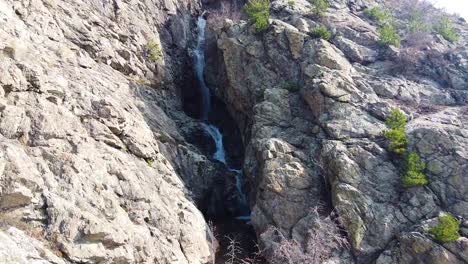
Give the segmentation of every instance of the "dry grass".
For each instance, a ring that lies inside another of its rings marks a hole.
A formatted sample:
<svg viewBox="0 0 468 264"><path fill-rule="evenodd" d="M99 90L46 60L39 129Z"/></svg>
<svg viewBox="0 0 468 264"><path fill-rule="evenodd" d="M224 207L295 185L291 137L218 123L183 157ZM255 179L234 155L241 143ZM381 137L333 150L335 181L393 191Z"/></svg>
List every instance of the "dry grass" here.
<svg viewBox="0 0 468 264"><path fill-rule="evenodd" d="M318 208L314 208L312 213L318 216L312 228L308 231L304 242L301 243L293 239L290 239L285 236L278 230L274 230L279 237L279 242L271 252L269 256L266 256L270 263L275 264L291 264L314 263L322 263L331 257L332 253L349 247L348 240L343 235L338 223L340 222L339 217L334 213L327 216L320 216Z"/></svg>
<svg viewBox="0 0 468 264"><path fill-rule="evenodd" d="M207 22L209 26L210 27L215 30L219 30L219 29L223 28L225 20L229 19L236 22L240 20L241 18L241 13L239 10L233 3L229 2L221 2L221 6L219 9L211 11L210 12L208 16Z"/></svg>

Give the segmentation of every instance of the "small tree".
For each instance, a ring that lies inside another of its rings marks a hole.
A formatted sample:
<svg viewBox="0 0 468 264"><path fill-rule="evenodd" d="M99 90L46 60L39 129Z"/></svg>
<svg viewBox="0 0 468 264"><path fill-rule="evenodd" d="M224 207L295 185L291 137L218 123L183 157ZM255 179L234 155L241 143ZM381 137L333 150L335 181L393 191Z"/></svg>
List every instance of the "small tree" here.
<svg viewBox="0 0 468 264"><path fill-rule="evenodd" d="M406 135L404 129L391 129L384 132L384 137L390 141L389 144L389 150L394 153L400 155L402 155L406 153L406 148L407 144L408 144Z"/></svg>
<svg viewBox="0 0 468 264"><path fill-rule="evenodd" d="M407 123L407 119L405 115L398 109L396 108L391 110L389 117L386 118L385 122L387 126L391 129L404 129Z"/></svg>
<svg viewBox="0 0 468 264"><path fill-rule="evenodd" d="M428 181L424 175L423 172L425 168L425 163L421 161L420 162L420 157L415 153L411 153L407 156L406 161L406 167L407 171L402 177L402 182L404 186L404 187L408 188L420 186L424 186L428 184Z"/></svg>
<svg viewBox="0 0 468 264"><path fill-rule="evenodd" d="M458 220L449 213L450 214L448 214L444 216L440 216L438 219L439 222L438 225L430 229L429 228L429 233L433 235L435 240L444 243L453 242L451 241L456 241L460 236L458 233L461 222L462 221Z"/></svg>
<svg viewBox="0 0 468 264"><path fill-rule="evenodd" d="M270 1L268 0L249 0L246 5L242 8L251 21L254 23L256 31L259 32L266 31L264 30L268 29L269 23L269 19L270 15L269 11L270 5Z"/></svg>
<svg viewBox="0 0 468 264"><path fill-rule="evenodd" d="M390 129L384 132L384 137L390 141L389 146L389 150L396 154L400 155L406 153L407 139L405 132L405 127L407 122L406 117L399 109L394 109L390 112L390 116L385 121L387 125Z"/></svg>

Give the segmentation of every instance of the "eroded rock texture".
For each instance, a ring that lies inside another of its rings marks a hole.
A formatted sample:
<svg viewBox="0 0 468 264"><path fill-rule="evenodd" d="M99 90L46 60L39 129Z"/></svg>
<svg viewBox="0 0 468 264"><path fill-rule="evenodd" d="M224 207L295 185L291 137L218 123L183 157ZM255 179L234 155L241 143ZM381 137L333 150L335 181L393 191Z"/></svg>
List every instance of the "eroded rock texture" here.
<svg viewBox="0 0 468 264"><path fill-rule="evenodd" d="M115 0L111 1L85 0L0 0L0 263L213 263L212 233L197 206L209 214L224 206L228 191L213 188L230 177L223 167L211 161L188 141L206 140L197 122L183 113L181 98L194 90L190 53L197 33L194 22L202 7L196 0ZM327 263L466 263L468 259L468 121L468 32L466 22L454 20L460 40L452 44L437 36L413 51L378 46L377 25L363 14L363 10L379 1L357 0L330 0L330 7L321 21L311 14L309 1L272 0L270 28L265 33L256 33L249 22L228 20L215 31L210 31L207 49L207 80L214 93L225 103L241 132L246 151L243 169L251 200L252 222L262 246L274 244L270 227L275 227L286 236L302 242L318 217L313 209L319 204L328 209L335 209L342 219L352 248L334 254ZM406 189L401 185L402 164L389 153L382 132L387 128L383 120L393 108L400 108L408 117L409 150L417 152L428 166L425 172L430 184L425 187ZM436 243L426 231L437 223L437 216L448 211L463 220L458 241L447 244ZM321 22L333 32L330 41L314 38L310 33ZM404 56L405 52L415 52L421 56L412 61ZM202 1L211 6L219 6L215 1ZM202 147L210 148L209 144L201 142Z"/></svg>
<svg viewBox="0 0 468 264"><path fill-rule="evenodd" d="M188 50L195 34L193 20L201 6L195 1L91 1L18 1L0 0L0 218L2 222L0 263L211 263L213 256L210 233L202 215L195 205L209 188L217 169L210 161L184 140L179 124L190 130L193 122L181 112L180 86L191 71ZM12 226L22 229L36 237L30 239ZM151 52L161 56L156 60L151 59Z"/></svg>
<svg viewBox="0 0 468 264"><path fill-rule="evenodd" d="M280 0L272 1L270 27L264 34L256 34L251 23L227 21L218 33L217 43L225 66L211 71L225 76L225 83L215 88L218 95L224 99L232 113L237 113L237 121L248 141L244 168L254 191L251 194L253 210L252 219L257 232L264 243L269 244L268 228L274 226L300 241L304 238L307 229L312 228L311 210L317 203L329 201L344 220L344 225L352 246L353 262L364 263L406 263L466 263L466 237L451 246L437 244L421 227L422 222L434 218L441 212L449 212L463 218L468 217L467 196L468 162L468 82L467 25L462 21L454 22L461 39L454 45L437 36L429 45L426 55L416 62L414 72L395 72L395 66L401 67L397 59L400 51L396 48L382 48L377 44L378 36L376 25L361 12L373 3L368 1L330 1L331 6L322 21L334 33L331 42L311 37L310 32L320 22L310 17L309 2L299 0L292 5ZM392 108L400 108L409 116L409 122L406 131L410 143L409 150L417 152L427 164L426 174L430 183L427 187L403 189L400 179L403 168L387 150L382 133L387 128L384 120ZM434 53L442 55L435 59Z"/></svg>

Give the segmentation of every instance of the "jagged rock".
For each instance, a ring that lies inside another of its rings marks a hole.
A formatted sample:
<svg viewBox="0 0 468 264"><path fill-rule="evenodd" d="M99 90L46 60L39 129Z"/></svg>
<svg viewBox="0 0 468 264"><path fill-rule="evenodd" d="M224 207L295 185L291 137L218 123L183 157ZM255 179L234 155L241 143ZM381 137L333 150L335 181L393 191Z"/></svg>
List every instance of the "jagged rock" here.
<svg viewBox="0 0 468 264"><path fill-rule="evenodd" d="M62 264L66 263L46 246L46 242L37 240L29 236L22 231L13 227L9 227L4 230L0 230L0 263L5 264L9 263L22 264Z"/></svg>
<svg viewBox="0 0 468 264"><path fill-rule="evenodd" d="M204 264L213 262L213 235L197 205L208 215L224 210L232 214L235 209L222 206L221 200L232 199L233 178L222 164L216 164L206 157L210 145L196 149L188 136L200 130L195 121L184 114L180 94L192 86L190 49L195 38L194 19L200 12L200 1L165 0L151 1L24 1L0 0L0 203L2 226L0 233L0 261L24 263L179 263ZM453 22L461 40L452 44L436 36L432 47L422 49L411 73L397 71L404 52L393 47L386 50L379 46L377 27L362 11L376 2L365 0L329 0L330 6L321 20L311 13L309 0L295 0L294 6L286 0L272 0L270 26L264 33L254 32L251 22L227 20L211 39L208 61L222 64L207 65L207 80L220 82L209 84L237 122L246 151L243 168L250 192L253 225L262 245L267 246L274 242L273 226L286 237L304 241L317 216L312 209L321 203L339 215L352 247L332 254L324 263L463 263L467 262L468 206L467 178L468 172L468 78L467 27L460 21ZM387 143L381 133L387 129L384 120L395 106L407 114L408 151L417 152L427 165L428 186L408 189L402 187L400 178L405 169L402 161L387 151ZM447 245L436 243L427 232L441 210L463 218L459 240ZM333 34L330 41L314 38L307 33L320 24L325 24ZM152 62L149 55L156 46L159 58Z"/></svg>
<svg viewBox="0 0 468 264"><path fill-rule="evenodd" d="M6 221L6 230L0 232L0 263L211 263L214 256L209 228L203 216L194 204L208 195L215 178L222 170L203 155L182 136L180 127L193 121L182 113L181 100L175 95L191 60L186 50L194 40L193 19L200 7L198 1L144 1L137 4L121 1L71 1L53 2L0 0L0 57L2 61L0 68L0 208L4 219L15 217L16 221ZM149 42L159 43L163 55L160 61L152 62L147 55ZM37 241L10 225L21 229L34 228Z"/></svg>
<svg viewBox="0 0 468 264"><path fill-rule="evenodd" d="M393 71L383 49L377 43L377 28L362 13L363 9L374 4L369 1L332 1L325 15L327 27L331 28L335 35L330 42L314 39L305 34L311 29L310 15L303 15L299 4L297 12L287 7L284 1L273 1L271 27L261 36L252 34L244 24L227 26L218 32L218 46L222 53L227 84L216 92L227 104L233 115L238 111L248 118L238 125L252 124L242 131L249 140L244 165L247 176L254 185L252 222L263 245L267 246L272 237L268 230L271 225L300 241L306 236L303 223L310 218L309 210L322 200L330 202L343 220L357 263L372 263L380 252L386 252L378 258L378 263L408 263L416 261L427 263L449 262L460 263L461 256L441 247L421 231L421 236L413 235L414 225L436 216L439 211L447 211L466 218L467 193L465 189L467 176L467 128L463 120L467 118L465 94L466 78L461 76L466 73L463 61L467 59L463 48L466 42L466 25L456 24L462 38L451 51L447 52L447 43L436 46L445 58L430 55L417 64L419 71L411 76ZM386 150L386 142L382 135L387 128L384 120L395 106L408 114L409 123L406 130L409 142L409 151L416 151L427 164L426 174L430 183L428 187L403 189L400 178L404 170L403 161L397 159ZM291 81L300 85L299 90L279 95L278 90L285 81ZM251 46L264 48L266 56L252 56ZM410 248L413 242L425 248L421 255ZM208 74L224 74L213 69ZM395 246L398 239L406 246ZM460 248L463 257L468 249ZM400 56L396 50L391 59Z"/></svg>

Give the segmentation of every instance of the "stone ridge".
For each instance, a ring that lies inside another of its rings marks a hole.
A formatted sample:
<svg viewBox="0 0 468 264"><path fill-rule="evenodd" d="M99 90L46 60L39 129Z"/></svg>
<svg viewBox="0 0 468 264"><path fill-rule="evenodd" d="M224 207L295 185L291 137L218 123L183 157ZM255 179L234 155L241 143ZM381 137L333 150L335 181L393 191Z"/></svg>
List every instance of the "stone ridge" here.
<svg viewBox="0 0 468 264"><path fill-rule="evenodd" d="M467 224L468 214L468 123L468 52L468 26L462 19L452 19L461 39L454 45L437 36L420 51L422 55L416 62L401 61L406 46L383 48L378 45L377 25L364 15L363 10L373 5L374 1L328 1L330 6L321 22L310 14L310 3L305 0L295 0L293 5L284 0L273 0L271 4L271 16L269 30L258 35L249 22L228 20L215 32L223 66L210 70L211 80L222 79L214 76L223 75L226 80L222 86L212 85L234 115L241 117L237 119L240 127L249 124L243 137L248 139L244 168L252 189L252 221L263 246L275 248L275 239L269 231L272 226L298 241L305 241L308 230L314 228L313 208L318 204L331 205L343 219L343 224L351 243L351 250L337 253L329 263L466 263L468 254ZM383 131L387 129L384 120L393 108L399 108L407 114L409 121L406 131L410 143L409 150L418 153L427 165L425 173L430 183L427 187L404 189L400 181L402 167L387 151ZM464 219L461 230L462 239L448 245L438 245L424 229L434 224L437 216L446 211ZM325 24L334 35L330 41L313 38L310 33L320 23ZM395 72L395 67L414 66L412 71ZM288 83L296 84L297 90L290 90Z"/></svg>
<svg viewBox="0 0 468 264"><path fill-rule="evenodd" d="M195 206L210 186L218 168L183 138L179 125L183 123L188 131L195 122L183 114L178 94L190 61L188 51L195 35L193 21L201 5L196 1L176 0L140 1L102 0L30 1L0 0L0 263L189 263L193 264L212 263L212 236L202 214ZM156 62L149 59L149 44L162 50L162 58Z"/></svg>

